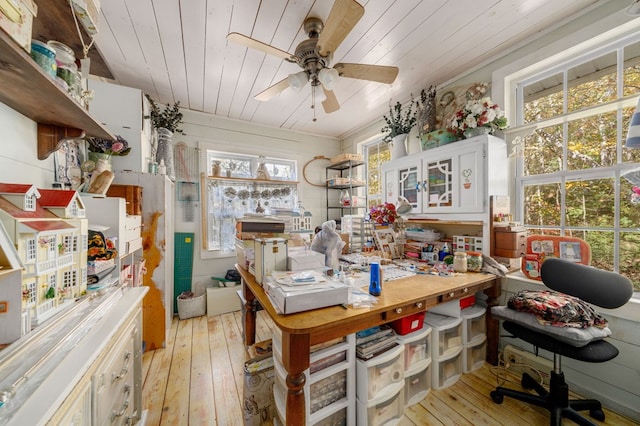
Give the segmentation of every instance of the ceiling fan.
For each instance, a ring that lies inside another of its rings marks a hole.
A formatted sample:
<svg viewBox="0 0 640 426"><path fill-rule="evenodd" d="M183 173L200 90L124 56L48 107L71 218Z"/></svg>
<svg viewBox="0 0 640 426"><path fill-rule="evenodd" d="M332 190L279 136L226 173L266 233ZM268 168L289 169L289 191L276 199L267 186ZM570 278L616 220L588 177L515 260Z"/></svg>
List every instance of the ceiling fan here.
<svg viewBox="0 0 640 426"><path fill-rule="evenodd" d="M354 0L335 0L328 17L325 22L316 17L308 17L304 23L304 29L309 38L296 46L295 55L241 34L233 32L227 35L227 40L279 57L289 62L297 63L303 70L290 75L255 96L255 100L266 101L289 87L299 93L308 81L312 89L312 108L315 108L315 88L321 85L326 98L322 103L325 113L331 113L341 108L333 90L335 84L339 77L353 78L390 84L396 79L399 70L397 67L351 63L338 63L331 67L331 63L334 52L364 14L364 7Z"/></svg>

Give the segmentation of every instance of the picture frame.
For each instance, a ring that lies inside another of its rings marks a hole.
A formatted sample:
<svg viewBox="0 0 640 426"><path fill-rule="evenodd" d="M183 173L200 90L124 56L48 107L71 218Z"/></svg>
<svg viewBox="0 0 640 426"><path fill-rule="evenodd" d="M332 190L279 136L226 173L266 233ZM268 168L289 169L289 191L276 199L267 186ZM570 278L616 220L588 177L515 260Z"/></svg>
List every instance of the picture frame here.
<svg viewBox="0 0 640 426"><path fill-rule="evenodd" d="M400 247L399 247L395 237L395 232L390 227L385 229L374 229L374 238L376 245L380 251L387 255L392 259L397 259L401 257Z"/></svg>
<svg viewBox="0 0 640 426"><path fill-rule="evenodd" d="M60 147L54 154L54 162L55 182L64 188L79 189L82 184L82 175L81 166L86 159L85 154L84 140L80 139L68 139L63 141Z"/></svg>

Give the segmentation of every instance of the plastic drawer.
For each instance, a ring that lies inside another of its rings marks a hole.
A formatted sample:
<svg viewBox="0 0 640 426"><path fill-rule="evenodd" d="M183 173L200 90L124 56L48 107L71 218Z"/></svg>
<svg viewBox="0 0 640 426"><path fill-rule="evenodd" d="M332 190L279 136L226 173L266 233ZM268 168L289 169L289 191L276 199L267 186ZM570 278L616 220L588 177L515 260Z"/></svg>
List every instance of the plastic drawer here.
<svg viewBox="0 0 640 426"><path fill-rule="evenodd" d="M483 366L486 358L486 351L487 345L486 336L483 336L479 342L464 346L463 353L463 372L468 373L477 370Z"/></svg>
<svg viewBox="0 0 640 426"><path fill-rule="evenodd" d="M371 399L365 402L357 399L357 426L379 426L381 425L390 426L398 424L403 416L404 410L404 379L400 383L396 383L388 388L386 392L377 398Z"/></svg>
<svg viewBox="0 0 640 426"><path fill-rule="evenodd" d="M413 365L423 360L431 360L431 327L427 325L423 325L421 329L407 335L397 337L399 343L405 345L404 358L405 362L404 366L405 372L411 369Z"/></svg>
<svg viewBox="0 0 640 426"><path fill-rule="evenodd" d="M479 305L475 305L462 310L461 314L463 319L463 344L473 344L481 341L486 334L486 308Z"/></svg>
<svg viewBox="0 0 640 426"><path fill-rule="evenodd" d="M462 347L462 330L463 318L445 316L428 312L424 321L432 328L431 337L432 335L432 358L435 360L450 358L451 354L459 352Z"/></svg>
<svg viewBox="0 0 640 426"><path fill-rule="evenodd" d="M455 353L446 358L436 360L432 360L432 389L442 389L450 386L457 382L463 371L462 365L463 357L463 349L461 345Z"/></svg>
<svg viewBox="0 0 640 426"><path fill-rule="evenodd" d="M404 345L399 345L367 361L356 359L356 371L357 375L356 386L356 391L357 399L365 401L375 398L379 395L388 395L389 388L403 381L404 377Z"/></svg>
<svg viewBox="0 0 640 426"><path fill-rule="evenodd" d="M425 360L420 363L415 365L423 368L416 368L417 372L410 374L405 374L405 407L413 405L418 403L424 399L430 391L432 378L431 365L431 360Z"/></svg>

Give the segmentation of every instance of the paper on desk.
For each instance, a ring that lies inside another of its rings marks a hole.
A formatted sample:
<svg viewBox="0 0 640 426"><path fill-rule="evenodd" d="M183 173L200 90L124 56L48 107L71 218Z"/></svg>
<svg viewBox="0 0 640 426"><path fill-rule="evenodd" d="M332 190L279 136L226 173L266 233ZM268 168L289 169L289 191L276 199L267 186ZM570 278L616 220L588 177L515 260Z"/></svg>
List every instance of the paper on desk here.
<svg viewBox="0 0 640 426"><path fill-rule="evenodd" d="M312 270L307 270L305 271L298 271L294 272L286 271L273 271L272 276L276 282L281 285L292 286L301 286L319 284L327 282L327 279L319 272Z"/></svg>

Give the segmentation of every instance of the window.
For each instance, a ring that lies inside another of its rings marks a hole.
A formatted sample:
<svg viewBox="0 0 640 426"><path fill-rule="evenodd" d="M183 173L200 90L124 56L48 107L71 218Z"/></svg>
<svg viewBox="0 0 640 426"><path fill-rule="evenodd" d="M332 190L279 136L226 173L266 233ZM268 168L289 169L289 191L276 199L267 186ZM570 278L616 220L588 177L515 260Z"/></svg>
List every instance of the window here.
<svg viewBox="0 0 640 426"><path fill-rule="evenodd" d="M72 270L68 271L64 271L63 274L63 289L66 291L71 288L76 286L77 285L76 278L76 272Z"/></svg>
<svg viewBox="0 0 640 426"><path fill-rule="evenodd" d="M384 199L383 188L382 189L383 177L381 167L383 163L391 160L391 153L389 148L389 144L385 143L380 140L364 145L364 156L366 164L367 198L367 204L369 207L383 203Z"/></svg>
<svg viewBox="0 0 640 426"><path fill-rule="evenodd" d="M206 197L207 215L205 219L207 251L228 252L235 252L235 219L249 213L262 212L275 215L282 214L291 218L291 214L297 206L297 162L292 160L230 153L207 150L206 155L207 169L218 176L210 176L207 180ZM254 178L260 170L266 172L268 179Z"/></svg>
<svg viewBox="0 0 640 426"><path fill-rule="evenodd" d="M36 255L37 251L36 242L35 238L31 238L26 241L26 260L27 262L36 260Z"/></svg>
<svg viewBox="0 0 640 426"><path fill-rule="evenodd" d="M640 35L636 34L613 44L576 56L543 71L519 79L515 86L516 113L514 129L527 134L516 139L516 216L532 233L571 236L585 239L592 249L592 266L617 271L632 279L636 291L640 291L640 265L637 261L640 256L640 205L631 201L632 184L624 178L624 173L640 166L640 150L624 148L624 143L630 119L640 91Z"/></svg>
<svg viewBox="0 0 640 426"><path fill-rule="evenodd" d="M35 304L36 302L36 284L35 280L27 283L26 284L26 296L25 298L27 302L27 304Z"/></svg>
<svg viewBox="0 0 640 426"><path fill-rule="evenodd" d="M27 211L35 211L36 203L36 197L33 195L25 195L24 204L24 210Z"/></svg>

